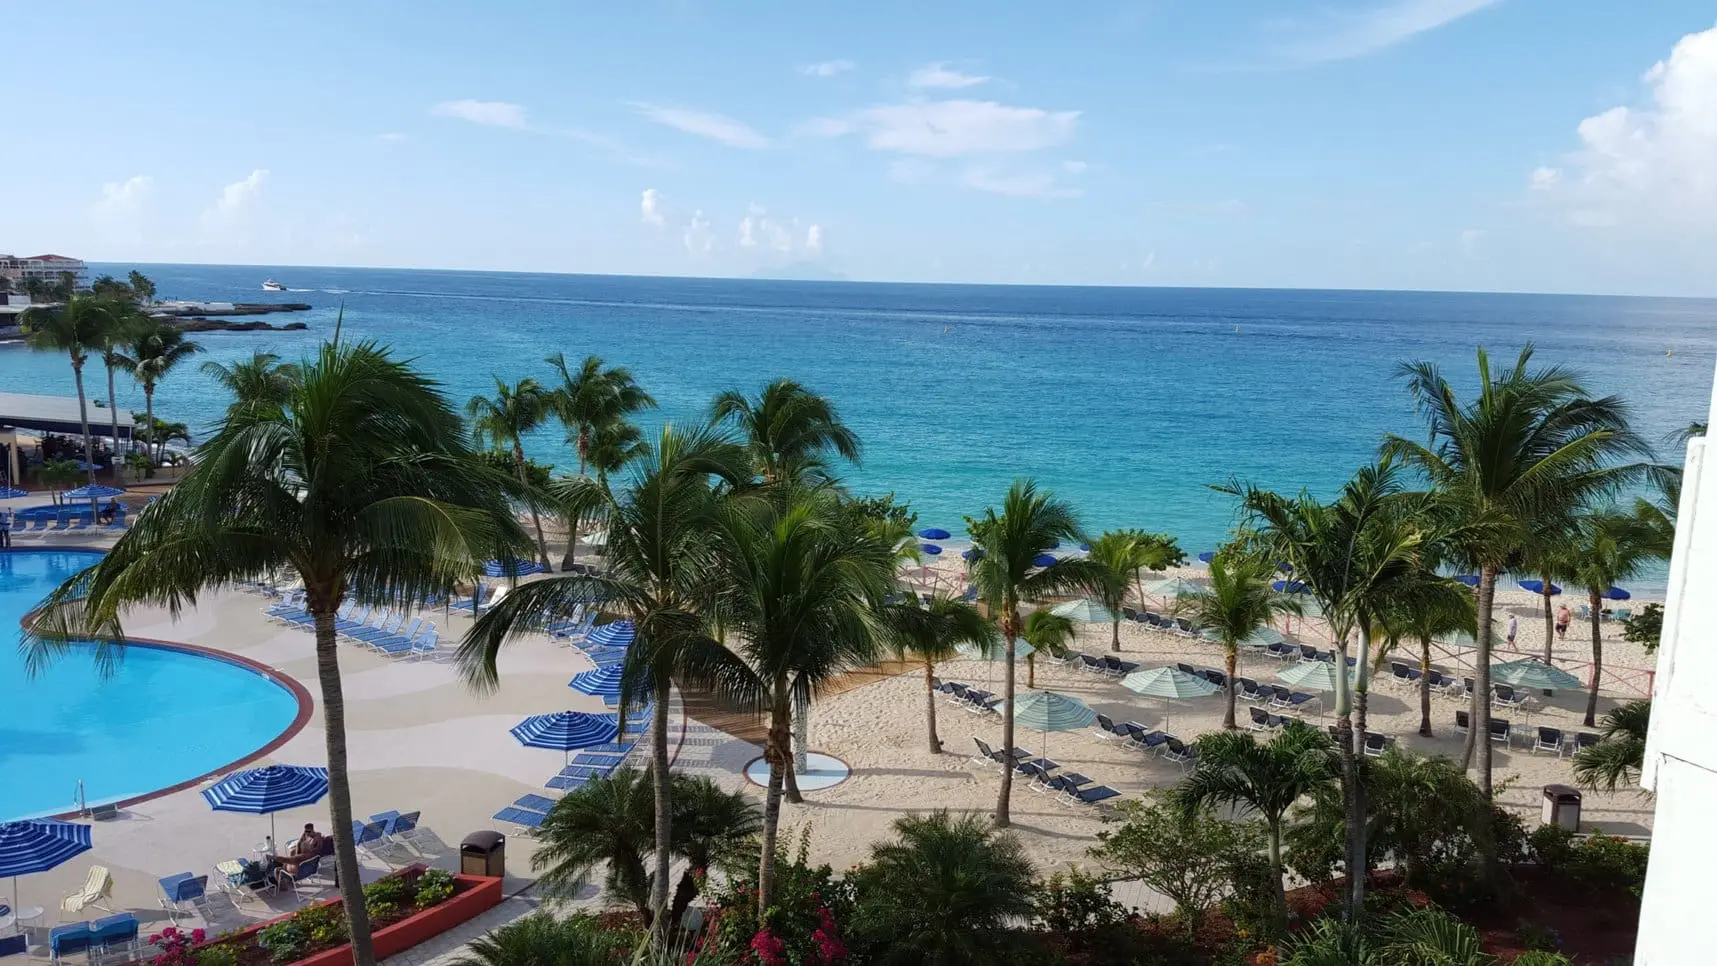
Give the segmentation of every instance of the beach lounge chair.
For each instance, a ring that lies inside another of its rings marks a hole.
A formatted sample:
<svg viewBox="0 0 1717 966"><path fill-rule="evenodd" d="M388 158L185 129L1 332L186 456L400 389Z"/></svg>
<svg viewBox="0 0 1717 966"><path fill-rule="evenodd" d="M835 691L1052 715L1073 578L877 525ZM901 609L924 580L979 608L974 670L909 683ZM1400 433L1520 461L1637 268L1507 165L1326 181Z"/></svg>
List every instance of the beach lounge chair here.
<svg viewBox="0 0 1717 966"><path fill-rule="evenodd" d="M1393 661L1390 663L1391 679L1397 684L1405 686L1411 686L1417 683L1420 675L1417 669L1409 667L1405 662Z"/></svg>
<svg viewBox="0 0 1717 966"><path fill-rule="evenodd" d="M1561 757L1564 745L1564 735L1561 730L1553 727L1539 726L1536 730L1536 740L1532 750L1535 753L1539 751L1551 751Z"/></svg>
<svg viewBox="0 0 1717 966"><path fill-rule="evenodd" d="M1598 735L1593 733L1580 732L1575 734L1574 739L1574 750L1577 752L1595 746L1599 743L1600 739Z"/></svg>
<svg viewBox="0 0 1717 966"><path fill-rule="evenodd" d="M405 615L398 612L385 611L372 616L374 622L347 631L342 636L355 642L366 643L377 638L389 636L398 633L405 620Z"/></svg>
<svg viewBox="0 0 1717 966"><path fill-rule="evenodd" d="M1182 673L1191 676L1201 676L1200 671L1193 666L1187 663L1176 663L1175 668Z"/></svg>
<svg viewBox="0 0 1717 966"><path fill-rule="evenodd" d="M1150 730L1135 722L1129 722L1126 726L1132 731L1132 736L1128 742L1129 746L1149 754L1160 754L1165 743L1174 736L1160 730Z"/></svg>
<svg viewBox="0 0 1717 966"><path fill-rule="evenodd" d="M1195 627L1187 618L1174 618L1175 628L1180 635L1190 637L1196 637L1200 634L1200 629Z"/></svg>
<svg viewBox="0 0 1717 966"><path fill-rule="evenodd" d="M182 873L157 880L163 894L158 902L171 921L176 922L178 914L197 913L208 919L208 903L206 891L208 875L195 876L190 873Z"/></svg>
<svg viewBox="0 0 1717 966"><path fill-rule="evenodd" d="M492 816L495 820L515 826L522 835L534 835L548 816L544 813L524 809L513 806L509 806L500 810Z"/></svg>
<svg viewBox="0 0 1717 966"><path fill-rule="evenodd" d="M1470 730L1470 716L1468 710L1457 710L1455 713L1455 729L1458 734L1466 735Z"/></svg>
<svg viewBox="0 0 1717 966"><path fill-rule="evenodd" d="M1109 676L1116 677L1124 677L1138 669L1139 665L1134 662L1124 661L1112 656L1104 656L1105 673Z"/></svg>
<svg viewBox="0 0 1717 966"><path fill-rule="evenodd" d="M275 890L277 894L284 890L290 890L296 895L301 883L319 875L321 856L316 855L298 863L296 871L289 872L284 866L275 871ZM371 855L375 854L371 848Z"/></svg>
<svg viewBox="0 0 1717 966"><path fill-rule="evenodd" d="M1489 740L1496 743L1509 744L1511 736L1511 722L1507 719L1491 719L1489 733Z"/></svg>
<svg viewBox="0 0 1717 966"><path fill-rule="evenodd" d="M75 914L91 907L113 912L108 904L112 899L113 882L111 874L106 867L97 865L90 867L84 884L80 889L65 896L61 904L62 913Z"/></svg>
<svg viewBox="0 0 1717 966"><path fill-rule="evenodd" d="M0 961L15 955L23 956L28 953L29 947L28 939L24 933L19 932L12 935L0 937Z"/></svg>
<svg viewBox="0 0 1717 966"><path fill-rule="evenodd" d="M1473 678L1462 678L1462 685L1460 690L1458 696L1463 698L1470 699L1475 689L1475 683Z"/></svg>
<svg viewBox="0 0 1717 966"><path fill-rule="evenodd" d="M1446 696L1456 696L1459 685L1457 681L1440 670L1433 668L1427 673L1426 677L1431 687L1441 692Z"/></svg>
<svg viewBox="0 0 1717 966"><path fill-rule="evenodd" d="M1299 656L1298 646L1284 642L1275 642L1266 645L1263 651L1266 655L1280 661L1297 660Z"/></svg>
<svg viewBox="0 0 1717 966"><path fill-rule="evenodd" d="M420 661L434 658L441 652L438 632L434 624L427 624L412 640L408 648L413 661Z"/></svg>
<svg viewBox="0 0 1717 966"><path fill-rule="evenodd" d="M1271 716L1264 708L1253 706L1248 708L1249 721L1247 725L1248 730L1257 731L1267 731L1272 729Z"/></svg>
<svg viewBox="0 0 1717 966"><path fill-rule="evenodd" d="M964 702L964 696L969 689L968 685L958 682L948 682L945 686L944 694L950 704L959 704Z"/></svg>
<svg viewBox="0 0 1717 966"><path fill-rule="evenodd" d="M1099 785L1080 789L1071 789L1065 792L1066 800L1071 803L1092 806L1098 806L1103 802L1120 796L1120 792L1106 785Z"/></svg>
<svg viewBox="0 0 1717 966"><path fill-rule="evenodd" d="M1080 667L1084 670L1098 674L1107 674L1107 669L1105 663L1102 659L1086 654L1082 653L1078 655L1080 660Z"/></svg>
<svg viewBox="0 0 1717 966"><path fill-rule="evenodd" d="M76 922L53 927L50 931L48 944L51 962L58 964L66 961L73 956L83 956L86 960L95 937L88 922Z"/></svg>
<svg viewBox="0 0 1717 966"><path fill-rule="evenodd" d="M1374 757L1381 757L1394 742L1394 738L1380 733L1366 732L1363 741L1363 752L1365 756Z"/></svg>
<svg viewBox="0 0 1717 966"><path fill-rule="evenodd" d="M1247 700L1251 701L1268 703L1273 696L1273 692L1270 688L1251 679L1236 677L1235 682L1239 689L1239 693Z"/></svg>
<svg viewBox="0 0 1717 966"><path fill-rule="evenodd" d="M403 646L409 648L411 642L424 626L426 619L421 615L412 619L410 623L392 633L370 635L362 641L371 647L384 653L390 653L389 648L394 648L394 654Z"/></svg>
<svg viewBox="0 0 1717 966"><path fill-rule="evenodd" d="M1494 684L1492 688L1493 694L1493 703L1500 706L1512 708L1518 708L1523 706L1531 699L1529 695L1522 691L1517 691L1507 684Z"/></svg>
<svg viewBox="0 0 1717 966"><path fill-rule="evenodd" d="M349 615L344 617L336 616L335 625L336 634L342 634L367 625L372 608L366 605L361 606L355 606L349 609L341 608Z"/></svg>
<svg viewBox="0 0 1717 966"><path fill-rule="evenodd" d="M1141 618L1140 612L1131 607L1123 606L1121 612L1125 620L1133 622L1138 622Z"/></svg>
<svg viewBox="0 0 1717 966"><path fill-rule="evenodd" d="M1196 750L1173 736L1168 736L1163 743L1162 756L1167 759L1180 765L1184 768L1190 768L1196 760Z"/></svg>
<svg viewBox="0 0 1717 966"><path fill-rule="evenodd" d="M1108 742L1129 737L1129 732L1119 730L1111 718L1102 714L1097 714L1095 718L1096 729L1090 735L1093 740Z"/></svg>
<svg viewBox="0 0 1717 966"><path fill-rule="evenodd" d="M412 811L394 816L384 824L383 839L390 845L420 850L419 843L426 830L420 828L418 823L421 816L421 811ZM381 817L372 815L371 822Z"/></svg>
<svg viewBox="0 0 1717 966"><path fill-rule="evenodd" d="M353 839L356 850L386 864L386 860L377 854L377 845L381 842L384 826L384 822L361 822L353 819L352 824Z"/></svg>
<svg viewBox="0 0 1717 966"><path fill-rule="evenodd" d="M1317 648L1310 645L1300 644L1297 648L1301 661L1313 661L1321 659L1320 653Z"/></svg>
<svg viewBox="0 0 1717 966"><path fill-rule="evenodd" d="M1220 688L1226 690L1228 682L1225 672L1212 669L1202 669L1200 673L1206 680Z"/></svg>

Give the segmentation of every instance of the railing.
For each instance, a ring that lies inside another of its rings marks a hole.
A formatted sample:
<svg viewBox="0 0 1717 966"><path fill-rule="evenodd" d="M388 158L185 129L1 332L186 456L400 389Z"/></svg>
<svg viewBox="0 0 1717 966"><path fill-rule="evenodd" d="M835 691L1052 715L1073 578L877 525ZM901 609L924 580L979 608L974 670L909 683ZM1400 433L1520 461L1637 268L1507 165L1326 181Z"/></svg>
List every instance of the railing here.
<svg viewBox="0 0 1717 966"><path fill-rule="evenodd" d="M1648 699L1652 694L1656 669L1634 667L1605 662L1599 689ZM1460 674L1469 673L1476 667L1470 655L1477 653L1475 647L1454 647L1441 643L1432 643L1433 662L1448 665L1458 669ZM1585 688L1591 687L1593 661L1552 656L1551 663L1581 678ZM1492 658L1498 661L1532 658L1542 660L1542 655L1512 649L1492 647Z"/></svg>

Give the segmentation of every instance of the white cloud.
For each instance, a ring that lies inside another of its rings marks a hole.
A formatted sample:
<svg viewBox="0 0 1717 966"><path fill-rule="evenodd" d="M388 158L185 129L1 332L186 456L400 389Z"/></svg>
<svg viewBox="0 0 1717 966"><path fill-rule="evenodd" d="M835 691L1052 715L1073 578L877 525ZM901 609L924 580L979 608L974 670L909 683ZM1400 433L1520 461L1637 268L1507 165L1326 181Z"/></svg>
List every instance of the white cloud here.
<svg viewBox="0 0 1717 966"><path fill-rule="evenodd" d="M1305 65L1363 57L1406 41L1419 34L1436 29L1494 5L1501 0L1391 0L1356 14L1335 14L1313 27L1318 35L1283 47L1279 53L1290 63Z"/></svg>
<svg viewBox="0 0 1717 966"><path fill-rule="evenodd" d="M407 139L407 135L397 132L386 132L378 135L378 140L389 142L403 141Z"/></svg>
<svg viewBox="0 0 1717 966"><path fill-rule="evenodd" d="M640 202L640 215L643 223L660 227L664 225L664 214L662 208L662 197L659 191L653 187L642 190Z"/></svg>
<svg viewBox="0 0 1717 966"><path fill-rule="evenodd" d="M233 219L242 214L251 204L260 191L269 174L268 169L255 169L244 179L225 186L210 213L216 219Z"/></svg>
<svg viewBox="0 0 1717 966"><path fill-rule="evenodd" d="M1651 103L1640 107L1617 106L1585 119L1576 127L1580 145L1559 169L1541 167L1532 173L1530 182L1542 197L1566 206L1569 219L1577 224L1596 227L1632 224L1652 228L1676 224L1709 235L1717 215L1717 65L1717 29L1682 36L1666 59L1653 66L1642 78L1649 90Z"/></svg>
<svg viewBox="0 0 1717 966"><path fill-rule="evenodd" d="M735 148L756 150L771 147L770 139L737 120L722 115L643 103L633 103L634 107L650 120L684 132L711 139Z"/></svg>
<svg viewBox="0 0 1717 966"><path fill-rule="evenodd" d="M914 70L908 77L907 82L911 87L935 89L962 89L982 84L991 80L988 76L967 74L958 70L949 68L945 63L939 62Z"/></svg>
<svg viewBox="0 0 1717 966"><path fill-rule="evenodd" d="M135 175L122 182L110 182L102 185L100 198L94 205L94 212L101 217L120 218L136 215L153 191L153 179L147 175Z"/></svg>
<svg viewBox="0 0 1717 966"><path fill-rule="evenodd" d="M807 76L826 78L854 70L856 65L853 61L845 59L834 59L804 65L799 68L799 72Z"/></svg>
<svg viewBox="0 0 1717 966"><path fill-rule="evenodd" d="M852 133L857 129L856 123L850 119L840 118L818 117L803 122L794 129L794 135L802 137L837 137Z"/></svg>
<svg viewBox="0 0 1717 966"><path fill-rule="evenodd" d="M1088 169L1088 165L1085 161L1072 160L1062 161L1062 169L1067 173L1073 175L1078 175L1083 173Z"/></svg>
<svg viewBox="0 0 1717 966"><path fill-rule="evenodd" d="M697 255L710 252L714 244L714 234L709 220L701 209L695 211L692 218L683 231L683 242L688 252Z"/></svg>
<svg viewBox="0 0 1717 966"><path fill-rule="evenodd" d="M741 247L748 248L755 247L757 243L756 238L756 221L753 215L748 215L741 220L739 227L739 238L738 243Z"/></svg>
<svg viewBox="0 0 1717 966"><path fill-rule="evenodd" d="M812 224L806 231L805 248L808 253L815 254L821 253L823 246L823 230L819 224Z"/></svg>
<svg viewBox="0 0 1717 966"><path fill-rule="evenodd" d="M1004 174L986 167L976 167L966 171L963 177L963 184L971 189L1013 197L1057 198L1076 197L1083 193L1079 190L1060 186L1053 175L1042 173Z"/></svg>
<svg viewBox="0 0 1717 966"><path fill-rule="evenodd" d="M1010 106L988 101L952 100L915 100L904 103L874 107L858 112L851 120L873 149L931 157L949 157L1031 151L1061 143L1072 137L1080 111L1048 111L1036 108Z"/></svg>
<svg viewBox="0 0 1717 966"><path fill-rule="evenodd" d="M497 101L484 101L468 98L439 103L430 110L433 115L455 118L482 125L518 129L527 127L525 108L520 105Z"/></svg>

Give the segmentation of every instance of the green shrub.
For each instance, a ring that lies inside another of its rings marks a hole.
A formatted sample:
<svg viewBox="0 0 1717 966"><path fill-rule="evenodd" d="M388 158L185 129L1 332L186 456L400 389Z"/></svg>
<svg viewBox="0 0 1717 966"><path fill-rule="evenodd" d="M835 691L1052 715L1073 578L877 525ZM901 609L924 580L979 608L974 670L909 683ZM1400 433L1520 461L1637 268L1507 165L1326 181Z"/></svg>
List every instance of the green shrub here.
<svg viewBox="0 0 1717 966"><path fill-rule="evenodd" d="M416 898L413 885L400 876L388 876L366 885L363 889L366 907L370 908L379 902L397 906L409 905Z"/></svg>
<svg viewBox="0 0 1717 966"><path fill-rule="evenodd" d="M1114 900L1103 882L1075 867L1064 873L1056 872L1038 886L1034 900L1036 920L1049 931L1062 934L1080 933L1106 929L1126 921L1128 914L1125 908Z"/></svg>
<svg viewBox="0 0 1717 966"><path fill-rule="evenodd" d="M1537 862L1553 872L1563 870L1574 850L1573 839L1573 832L1559 825L1549 824L1534 828L1528 837L1532 855Z"/></svg>
<svg viewBox="0 0 1717 966"><path fill-rule="evenodd" d="M773 903L760 920L755 911L757 902L755 868L734 869L727 888L711 896L711 919L698 945L698 963L750 962L760 958L792 964L814 964L844 958L846 949L842 933L853 912L852 888L836 878L830 865L811 866L808 861L808 828L793 856L780 855L775 870ZM838 949L840 957L830 955Z"/></svg>
<svg viewBox="0 0 1717 966"><path fill-rule="evenodd" d="M1512 960L1511 966L1571 966L1570 960L1558 953L1542 950L1534 950L1525 953Z"/></svg>
<svg viewBox="0 0 1717 966"><path fill-rule="evenodd" d="M1525 920L1521 920L1517 925L1515 932L1516 941L1522 946L1530 950L1555 951L1561 948L1561 935L1554 929Z"/></svg>
<svg viewBox="0 0 1717 966"><path fill-rule="evenodd" d="M268 953L272 961L279 963L288 963L303 958L309 944L308 934L298 920L296 915L260 930L256 935L257 944Z"/></svg>
<svg viewBox="0 0 1717 966"><path fill-rule="evenodd" d="M238 960L237 952L230 945L224 943L204 946L196 949L191 954L195 966L237 966Z"/></svg>
<svg viewBox="0 0 1717 966"><path fill-rule="evenodd" d="M349 938L349 926L342 906L337 904L318 904L305 907L297 912L292 919L302 931L308 943L315 945L332 946L346 942Z"/></svg>
<svg viewBox="0 0 1717 966"><path fill-rule="evenodd" d="M1571 832L1557 826L1541 826L1530 834L1532 851L1538 862L1550 873L1595 890L1627 893L1637 898L1642 895L1650 848L1615 837L1595 833L1577 841Z"/></svg>
<svg viewBox="0 0 1717 966"><path fill-rule="evenodd" d="M423 873L418 879L416 885L415 905L419 908L427 908L445 901L453 895L455 882L454 877L451 873L440 869L432 869Z"/></svg>

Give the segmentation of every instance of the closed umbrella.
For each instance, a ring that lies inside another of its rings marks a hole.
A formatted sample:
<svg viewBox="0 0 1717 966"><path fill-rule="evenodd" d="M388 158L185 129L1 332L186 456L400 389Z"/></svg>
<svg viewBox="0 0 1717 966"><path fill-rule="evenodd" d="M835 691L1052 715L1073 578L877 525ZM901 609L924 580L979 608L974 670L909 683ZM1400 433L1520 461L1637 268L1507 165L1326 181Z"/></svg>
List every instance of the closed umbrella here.
<svg viewBox="0 0 1717 966"><path fill-rule="evenodd" d="M1334 662L1318 661L1302 661L1285 668L1277 674L1278 679L1291 686L1319 692L1334 692L1337 688L1337 666ZM1356 681L1358 671L1357 666L1350 666L1346 668L1348 680L1350 685Z"/></svg>
<svg viewBox="0 0 1717 966"><path fill-rule="evenodd" d="M569 683L569 687L582 693L603 698L606 703L612 705L618 702L621 692L621 681L623 674L623 665L617 662L602 665L593 670L582 672L574 676Z"/></svg>
<svg viewBox="0 0 1717 966"><path fill-rule="evenodd" d="M1115 614L1099 602L1086 599L1081 599L1063 603L1052 608L1051 613L1077 622L1100 623L1112 623L1115 619Z"/></svg>
<svg viewBox="0 0 1717 966"><path fill-rule="evenodd" d="M270 815L269 847L272 852L275 828L274 812L316 803L328 792L327 768L295 765L271 765L235 773L203 791L202 795L214 810Z"/></svg>
<svg viewBox="0 0 1717 966"><path fill-rule="evenodd" d="M589 747L613 741L619 733L619 722L616 715L571 711L529 716L511 730L512 735L527 747L562 750L570 757L571 750Z"/></svg>
<svg viewBox="0 0 1717 966"><path fill-rule="evenodd" d="M1014 718L1017 725L1037 730L1043 734L1043 757L1048 757L1048 732L1076 730L1090 725L1096 716L1094 710L1078 699L1051 691L1037 691L1015 701Z"/></svg>
<svg viewBox="0 0 1717 966"><path fill-rule="evenodd" d="M91 828L88 824L70 823L52 819L25 819L0 824L0 877L11 877L13 881L13 909L19 909L17 877L50 870L91 848Z"/></svg>
<svg viewBox="0 0 1717 966"><path fill-rule="evenodd" d="M930 527L918 531L917 536L925 540L946 540L951 538L952 534L948 531L942 528Z"/></svg>
<svg viewBox="0 0 1717 966"><path fill-rule="evenodd" d="M1207 696L1219 692L1220 688L1205 678L1189 674L1172 667L1159 667L1132 672L1121 680L1122 686L1138 694L1163 698L1165 724L1168 717L1168 704L1170 700Z"/></svg>
<svg viewBox="0 0 1717 966"><path fill-rule="evenodd" d="M1540 690L1571 689L1580 687L1582 682L1575 675L1535 658L1525 658L1492 666L1492 679L1514 687Z"/></svg>
<svg viewBox="0 0 1717 966"><path fill-rule="evenodd" d="M586 637L586 643L591 646L599 646L625 648L629 646L636 638L635 626L631 620L622 619L594 628Z"/></svg>
<svg viewBox="0 0 1717 966"><path fill-rule="evenodd" d="M1541 579L1526 579L1517 582L1517 586L1532 593L1539 594L1544 594L1544 585ZM1561 587L1552 583L1549 590L1551 596L1559 595L1562 591Z"/></svg>
<svg viewBox="0 0 1717 966"><path fill-rule="evenodd" d="M943 548L939 545L927 543L922 543L917 547L921 553L932 556L938 556L943 552Z"/></svg>

